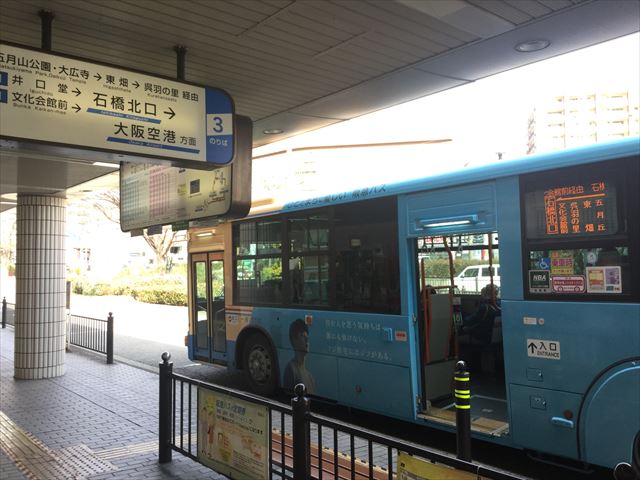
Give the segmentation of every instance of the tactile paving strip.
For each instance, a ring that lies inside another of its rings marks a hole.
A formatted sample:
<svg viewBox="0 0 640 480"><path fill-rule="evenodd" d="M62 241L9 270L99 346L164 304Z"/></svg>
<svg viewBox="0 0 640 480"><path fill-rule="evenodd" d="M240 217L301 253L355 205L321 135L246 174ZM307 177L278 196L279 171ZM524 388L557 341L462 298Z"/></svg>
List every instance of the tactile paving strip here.
<svg viewBox="0 0 640 480"><path fill-rule="evenodd" d="M105 461L117 459L131 455L151 453L158 450L158 441L152 441L150 442L142 443L134 445L124 446L96 452L99 457Z"/></svg>
<svg viewBox="0 0 640 480"><path fill-rule="evenodd" d="M85 445L74 446L55 452L33 435L19 428L10 418L0 411L0 447L26 477L32 480L67 479L81 480L96 474L110 472L118 468L97 456Z"/></svg>

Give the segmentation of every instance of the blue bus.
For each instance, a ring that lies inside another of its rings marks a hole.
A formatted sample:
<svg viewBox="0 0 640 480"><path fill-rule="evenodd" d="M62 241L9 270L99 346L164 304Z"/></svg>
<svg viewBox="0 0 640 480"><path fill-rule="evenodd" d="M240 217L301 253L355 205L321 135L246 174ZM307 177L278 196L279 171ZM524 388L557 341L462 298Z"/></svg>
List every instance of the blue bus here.
<svg viewBox="0 0 640 480"><path fill-rule="evenodd" d="M633 438L640 430L640 138L539 155L396 184L384 184L292 202L274 210L254 209L248 218L189 231L189 357L195 361L215 363L244 371L252 391L265 396L304 382L308 395L453 432L455 420L451 381L456 360L464 359L471 373L472 436L532 452L556 461L565 459L608 467L631 459Z"/></svg>

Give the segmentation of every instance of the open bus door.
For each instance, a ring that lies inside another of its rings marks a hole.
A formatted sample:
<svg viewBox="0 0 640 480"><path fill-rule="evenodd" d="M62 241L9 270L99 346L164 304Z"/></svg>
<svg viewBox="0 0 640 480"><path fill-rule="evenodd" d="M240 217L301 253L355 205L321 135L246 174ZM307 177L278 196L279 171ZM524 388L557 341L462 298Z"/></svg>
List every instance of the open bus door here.
<svg viewBox="0 0 640 480"><path fill-rule="evenodd" d="M200 360L210 362L226 360L226 336L224 286L224 261L222 252L194 253L191 258L192 289L195 300L192 305L192 312L194 339L194 349L195 357Z"/></svg>
<svg viewBox="0 0 640 480"><path fill-rule="evenodd" d="M499 317L493 317L491 331L485 342L472 337L462 329L463 317L470 320L474 319L481 303L489 302L497 309L498 301L495 288L481 288L490 294L490 299L483 299L480 291L462 291L455 273L463 268L464 262L479 262L479 258L467 258L471 252L488 256L488 284L493 286L498 277L493 275L495 231L480 235L464 234L431 236L423 237L417 243L419 298L419 311L421 375L421 410L420 417L449 425L455 423L455 411L452 393L452 378L457 360L464 360L471 373L472 402L472 430L499 437L508 433L508 421L505 386L500 367L502 346L501 338L495 340Z"/></svg>
<svg viewBox="0 0 640 480"><path fill-rule="evenodd" d="M457 315L459 300L455 295L452 276L449 285L431 286L427 282L425 259L420 260L421 312L420 324L421 350L421 377L423 394L422 399L422 411L428 411L433 400L445 398L451 395L451 383L457 357L457 348L454 319ZM450 257L450 266L452 261Z"/></svg>

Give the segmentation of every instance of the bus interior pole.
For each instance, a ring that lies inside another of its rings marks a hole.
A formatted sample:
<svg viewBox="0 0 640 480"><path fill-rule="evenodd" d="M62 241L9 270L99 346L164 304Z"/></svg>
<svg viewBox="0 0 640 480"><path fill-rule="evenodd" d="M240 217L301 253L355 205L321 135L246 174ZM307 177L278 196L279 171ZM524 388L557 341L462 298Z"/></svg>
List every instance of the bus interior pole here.
<svg viewBox="0 0 640 480"><path fill-rule="evenodd" d="M488 244L489 250L488 254L489 258L489 271L491 290L491 302L495 307L496 303L496 292L494 286L493 258L493 233L490 232L488 235Z"/></svg>

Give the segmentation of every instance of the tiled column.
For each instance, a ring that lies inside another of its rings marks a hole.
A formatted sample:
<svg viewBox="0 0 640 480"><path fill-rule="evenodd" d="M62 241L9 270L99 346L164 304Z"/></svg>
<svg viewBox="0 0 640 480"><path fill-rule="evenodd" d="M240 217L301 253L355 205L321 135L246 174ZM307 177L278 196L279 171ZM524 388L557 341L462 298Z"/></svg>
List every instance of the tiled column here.
<svg viewBox="0 0 640 480"><path fill-rule="evenodd" d="M18 195L17 214L15 350L15 377L22 379L41 379L64 375L65 345L65 206L65 199L47 196L25 195Z"/></svg>

